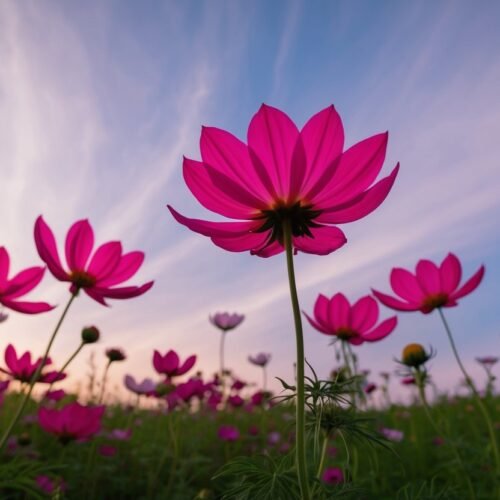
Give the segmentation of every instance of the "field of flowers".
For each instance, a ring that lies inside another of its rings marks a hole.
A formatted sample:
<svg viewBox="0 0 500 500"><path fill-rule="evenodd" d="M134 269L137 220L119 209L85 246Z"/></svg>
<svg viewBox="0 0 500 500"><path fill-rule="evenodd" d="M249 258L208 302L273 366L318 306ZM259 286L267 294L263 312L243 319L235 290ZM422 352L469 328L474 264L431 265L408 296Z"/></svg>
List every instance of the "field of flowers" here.
<svg viewBox="0 0 500 500"><path fill-rule="evenodd" d="M85 294L100 307L115 299L127 300L147 293L154 283L126 285L144 263L143 251L124 252L118 240L95 246L93 227L84 219L70 226L63 243L41 215L35 222L34 235L37 252L46 267L38 266L12 271L8 250L0 246L0 321L8 321L9 314L40 314L55 309L49 303L23 300L23 296L38 286L46 271L69 288L67 303L62 308L44 353L18 352L13 338L5 350L0 383L0 498L205 499L324 499L341 497L356 499L500 499L499 398L495 395L494 356L479 358L488 382L483 388L468 375L446 318L446 308L457 306L482 283L485 267L464 278L459 258L450 252L439 264L422 259L412 271L395 267L388 278L392 293L373 290L352 302L341 291L329 297L319 294L312 311L301 311L293 258L297 252L324 256L347 244L344 232L337 227L367 216L386 200L398 175L398 164L387 177L377 179L384 163L388 134L374 135L345 150L342 122L333 105L312 116L300 131L284 112L264 104L249 123L247 145L224 130L204 127L200 141L202 162L184 158L183 173L187 185L202 206L233 221L215 222L187 218L169 206L174 220L229 252L246 252L262 258L286 259L294 328L289 335L296 343L295 377L279 379L283 391L269 392L266 368L273 356L266 352L251 354L247 359L263 373L259 387L238 378L238 367L225 357L225 338L246 319L243 314L219 312L209 318L220 334L220 368L217 374L202 374L196 353L153 351L151 357L151 378L137 380L132 373L122 381L131 395L128 401L117 401L108 383L114 364L128 362L121 346L106 350L105 366L77 382L88 385L86 393L70 394L59 387L72 360L100 341L99 327L83 327L80 346L64 361L50 359L51 347L74 301ZM462 394L442 394L428 362L440 353L416 343L408 344L401 353L392 353L395 372L371 374L359 366L355 348L364 343L381 342L397 328L398 316L382 311L379 305L402 314L437 314L463 377ZM303 319L332 341L332 358L337 360L328 379L317 378L313 359L304 359ZM405 406L393 404L390 384L404 384L412 402Z"/></svg>

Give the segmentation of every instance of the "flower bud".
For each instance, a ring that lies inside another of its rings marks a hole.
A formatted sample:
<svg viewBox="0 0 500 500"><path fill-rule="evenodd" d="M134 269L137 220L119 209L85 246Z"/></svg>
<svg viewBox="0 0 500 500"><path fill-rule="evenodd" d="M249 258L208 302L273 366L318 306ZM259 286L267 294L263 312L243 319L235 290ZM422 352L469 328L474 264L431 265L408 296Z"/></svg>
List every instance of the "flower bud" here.
<svg viewBox="0 0 500 500"><path fill-rule="evenodd" d="M110 363L111 362L118 361L122 361L126 359L126 356L122 350L118 348L111 348L106 350L106 355L108 358Z"/></svg>
<svg viewBox="0 0 500 500"><path fill-rule="evenodd" d="M81 334L82 342L86 344L94 343L98 341L100 336L100 333L98 329L94 326L89 326L91 327L87 327L83 328Z"/></svg>
<svg viewBox="0 0 500 500"><path fill-rule="evenodd" d="M408 344L403 350L402 355L402 363L407 366L417 368L425 363L429 360L431 356L427 353L422 345L417 343Z"/></svg>

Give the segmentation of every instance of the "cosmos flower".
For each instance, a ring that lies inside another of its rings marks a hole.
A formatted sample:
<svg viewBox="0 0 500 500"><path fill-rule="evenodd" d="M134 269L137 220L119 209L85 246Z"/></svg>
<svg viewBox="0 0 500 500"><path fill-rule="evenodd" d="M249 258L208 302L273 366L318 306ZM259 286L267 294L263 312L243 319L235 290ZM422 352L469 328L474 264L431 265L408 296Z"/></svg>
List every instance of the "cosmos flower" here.
<svg viewBox="0 0 500 500"><path fill-rule="evenodd" d="M126 359L126 355L122 349L118 348L110 348L106 349L105 354L109 361L109 363L114 362L124 361Z"/></svg>
<svg viewBox="0 0 500 500"><path fill-rule="evenodd" d="M327 484L332 485L340 484L344 482L344 475L342 469L338 467L327 467L324 471L322 475L322 481Z"/></svg>
<svg viewBox="0 0 500 500"><path fill-rule="evenodd" d="M13 345L9 344L5 351L4 357L7 369L0 368L1 371L9 375L13 378L22 382L29 383L42 362L42 358L38 358L38 361L32 363L31 352L25 352L22 356L18 357L15 349ZM36 382L47 383L51 384L65 378L66 374L55 371L42 373ZM51 364L51 359L47 358L43 368Z"/></svg>
<svg viewBox="0 0 500 500"><path fill-rule="evenodd" d="M63 444L73 440L80 440L87 439L98 433L101 429L101 420L105 410L105 406L99 406L93 407L80 405L78 402L73 402L59 409L50 409L45 407L41 407L38 412L38 418L40 426L47 432L56 435Z"/></svg>
<svg viewBox="0 0 500 500"><path fill-rule="evenodd" d="M154 393L156 388L156 384L152 380L148 378L144 379L142 382L138 383L133 376L127 374L124 378L124 383L127 389L134 393L138 395L149 395Z"/></svg>
<svg viewBox="0 0 500 500"><path fill-rule="evenodd" d="M104 299L125 299L140 296L152 287L153 281L148 282L140 286L134 286L116 287L136 274L144 260L144 253L136 250L122 255L122 244L118 241L112 241L99 246L91 256L94 245L94 235L92 227L87 220L81 220L74 223L67 233L65 244L65 252L66 260L69 271L65 270L61 263L53 233L40 215L35 224L35 243L40 256L56 279L71 283L70 292L76 295L81 288L91 298L104 305L108 305Z"/></svg>
<svg viewBox="0 0 500 500"><path fill-rule="evenodd" d="M62 492L66 491L67 487L65 482L61 478L55 479L50 477L46 475L38 475L35 480L36 484L42 491L48 495L52 496L58 492Z"/></svg>
<svg viewBox="0 0 500 500"><path fill-rule="evenodd" d="M183 364L180 363L180 359L177 353L170 349L163 357L156 349L153 356L153 365L156 371L160 374L166 375L169 378L182 375L188 372L194 365L196 361L196 355L192 355L187 358Z"/></svg>
<svg viewBox="0 0 500 500"><path fill-rule="evenodd" d="M237 222L212 222L184 217L172 208L168 207L175 219L193 231L211 238L214 244L228 251L239 252L249 251L262 257L269 257L284 251L284 223L290 224L295 251L325 255L337 250L347 241L343 232L332 225L355 221L369 214L383 202L392 187L398 170L398 165L387 178L375 182L384 163L388 137L387 132L363 140L344 152L344 135L342 121L332 105L310 118L301 131L285 113L273 107L262 105L249 124L247 145L224 130L206 127L202 129L200 144L202 163L185 157L183 167L184 180L195 197L205 208Z"/></svg>
<svg viewBox="0 0 500 500"><path fill-rule="evenodd" d="M260 353L254 356L248 356L248 358L249 362L253 364L258 366L265 367L269 362L271 358L271 354L267 353Z"/></svg>
<svg viewBox="0 0 500 500"><path fill-rule="evenodd" d="M387 439L394 442L400 442L403 440L404 436L404 432L396 429L386 428L382 428L380 431L383 436Z"/></svg>
<svg viewBox="0 0 500 500"><path fill-rule="evenodd" d="M218 436L221 440L230 442L238 440L240 436L239 430L235 427L230 425L221 425L218 431Z"/></svg>
<svg viewBox="0 0 500 500"><path fill-rule="evenodd" d="M63 389L48 391L44 394L44 398L49 401L58 402L66 397L66 393Z"/></svg>
<svg viewBox="0 0 500 500"><path fill-rule="evenodd" d="M311 325L320 332L331 336L335 336L354 345L359 345L365 342L374 342L382 339L391 333L397 325L397 316L384 320L376 327L379 311L377 302L370 296L363 297L352 305L342 293L337 293L330 299L321 294L317 298L314 309L314 318L304 313Z"/></svg>
<svg viewBox="0 0 500 500"><path fill-rule="evenodd" d="M490 367L490 368L497 363L499 358L498 357L490 356L486 356L484 357L477 357L476 360L478 363L486 367Z"/></svg>
<svg viewBox="0 0 500 500"><path fill-rule="evenodd" d="M481 282L485 271L484 265L480 267L473 276L460 286L462 275L462 269L459 259L450 252L439 266L428 260L420 260L417 264L414 274L402 268L396 268L392 269L390 278L391 286L398 298L373 290L374 295L386 306L399 311L420 311L427 314L437 308L458 306L458 300L474 291Z"/></svg>
<svg viewBox="0 0 500 500"><path fill-rule="evenodd" d="M237 327L244 320L245 316L235 313L231 314L226 312L222 313L218 312L209 317L211 323L216 327L225 332L233 329Z"/></svg>
<svg viewBox="0 0 500 500"><path fill-rule="evenodd" d="M28 268L18 273L12 278L8 279L10 267L10 259L7 251L3 245L0 249L0 304L8 308L21 313L30 314L36 314L49 311L55 307L43 302L39 302L19 301L18 299L34 289L41 281L45 272L45 268L37 266ZM0 312L0 322L5 321L8 316Z"/></svg>

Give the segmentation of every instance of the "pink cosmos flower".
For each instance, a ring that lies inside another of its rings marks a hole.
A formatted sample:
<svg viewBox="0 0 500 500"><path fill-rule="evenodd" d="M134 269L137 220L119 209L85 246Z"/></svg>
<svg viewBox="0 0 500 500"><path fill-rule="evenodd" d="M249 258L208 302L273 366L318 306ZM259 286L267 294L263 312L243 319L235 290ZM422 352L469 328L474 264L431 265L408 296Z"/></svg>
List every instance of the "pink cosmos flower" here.
<svg viewBox="0 0 500 500"><path fill-rule="evenodd" d="M322 481L327 484L332 485L340 484L344 482L344 477L342 469L338 467L327 467L324 471L322 475Z"/></svg>
<svg viewBox="0 0 500 500"><path fill-rule="evenodd" d="M45 493L52 496L54 494L58 491L63 493L67 488L65 482L61 479L54 479L46 475L38 475L35 480L39 488Z"/></svg>
<svg viewBox="0 0 500 500"><path fill-rule="evenodd" d="M182 375L188 372L194 365L196 361L196 355L192 355L187 358L183 364L180 363L180 359L176 351L170 350L163 356L155 349L153 357L153 365L156 371L160 374L166 375L169 378Z"/></svg>
<svg viewBox="0 0 500 500"><path fill-rule="evenodd" d="M52 310L56 306L52 306L44 302L35 302L19 301L18 299L25 295L37 286L42 279L45 271L45 267L31 267L17 273L12 279L8 279L10 264L10 259L7 251L3 245L0 249L0 304L8 308L21 313L30 314L36 314ZM7 315L1 314L1 322L7 318Z"/></svg>
<svg viewBox="0 0 500 500"><path fill-rule="evenodd" d="M314 309L314 319L304 313L311 325L320 332L328 335L335 336L354 345L359 345L365 342L373 342L381 340L392 332L397 324L397 316L385 320L376 327L379 311L377 302L370 296L363 297L351 306L347 298L341 293L337 293L330 299L321 294L317 298Z"/></svg>
<svg viewBox="0 0 500 500"><path fill-rule="evenodd" d="M230 442L238 440L240 435L239 431L236 427L229 425L224 425L219 428L218 432L218 436L221 440Z"/></svg>
<svg viewBox="0 0 500 500"><path fill-rule="evenodd" d="M373 383L369 383L364 387L364 391L366 394L370 394L373 392L377 389L377 385Z"/></svg>
<svg viewBox="0 0 500 500"><path fill-rule="evenodd" d="M248 358L249 362L253 364L258 366L265 367L269 362L271 358L271 354L267 353L260 353L255 356L248 356Z"/></svg>
<svg viewBox="0 0 500 500"><path fill-rule="evenodd" d="M62 400L66 396L66 392L62 389L58 389L60 390L47 391L44 396L44 398L50 401L58 402L58 401Z"/></svg>
<svg viewBox="0 0 500 500"><path fill-rule="evenodd" d="M347 241L342 231L331 225L355 221L369 214L383 202L392 186L398 171L398 165L389 176L374 184L383 164L387 145L388 133L380 134L366 139L343 152L344 136L342 121L332 105L312 117L300 131L290 118L280 110L263 104L249 124L247 145L223 129L203 127L200 144L202 163L184 158L183 171L185 182L198 201L207 209L239 222L212 222L184 217L172 208L168 207L175 219L193 231L211 238L214 244L228 251L237 252L249 251L262 257L268 257L283 252L284 220L291 224L294 250L321 255L329 254L339 248Z"/></svg>
<svg viewBox="0 0 500 500"><path fill-rule="evenodd" d="M233 395L228 397L228 402L233 408L242 407L245 401L241 396L237 395Z"/></svg>
<svg viewBox="0 0 500 500"><path fill-rule="evenodd" d="M8 369L0 368L1 371L22 382L29 383L42 362L41 356L36 362L32 363L31 352L26 352L18 358L16 351L13 345L9 344L5 351L4 358ZM38 382L51 384L65 378L66 374L55 371L50 371L52 372L41 373L37 381ZM50 358L47 358L44 368L52 362Z"/></svg>
<svg viewBox="0 0 500 500"><path fill-rule="evenodd" d="M374 295L386 306L399 311L420 311L427 314L437 308L456 306L458 300L474 291L481 282L486 268L482 265L475 274L459 287L462 275L462 269L459 259L450 252L439 267L434 263L428 260L419 260L414 274L402 268L394 268L391 272L390 280L393 291L397 294L398 298L373 290Z"/></svg>
<svg viewBox="0 0 500 500"><path fill-rule="evenodd" d="M152 287L153 281L137 286L116 287L115 285L125 282L137 272L144 260L144 253L138 251L122 254L122 244L118 241L112 241L99 246L90 258L94 245L94 235L92 227L87 220L80 220L73 224L67 233L65 245L66 260L69 271L65 270L61 264L54 236L51 230L40 215L35 224L35 241L38 253L56 279L71 283L70 292L75 295L81 288L91 298L104 305L108 305L104 299L125 299L140 296Z"/></svg>
<svg viewBox="0 0 500 500"><path fill-rule="evenodd" d="M62 443L67 443L72 440L80 440L87 439L98 433L101 429L101 420L105 410L105 406L99 406L93 407L87 406L83 406L76 402L72 402L59 409L50 409L45 407L41 407L38 412L38 419L40 425L45 431L56 435Z"/></svg>
<svg viewBox="0 0 500 500"><path fill-rule="evenodd" d="M233 329L237 327L244 320L245 316L235 313L231 314L226 312L222 313L217 312L214 316L210 316L209 319L212 324L218 328L223 331L228 331Z"/></svg>
<svg viewBox="0 0 500 500"><path fill-rule="evenodd" d="M103 444L104 445L99 446L98 450L100 455L106 457L111 457L115 456L118 450L115 446Z"/></svg>
<svg viewBox="0 0 500 500"><path fill-rule="evenodd" d="M403 440L404 436L404 432L396 429L386 428L382 428L380 431L383 436L387 439L394 442L400 442Z"/></svg>
<svg viewBox="0 0 500 500"><path fill-rule="evenodd" d="M111 431L107 436L111 438L120 441L129 441L132 435L132 429L122 429L116 428Z"/></svg>
<svg viewBox="0 0 500 500"><path fill-rule="evenodd" d="M1 381L0 379L0 407L3 403L5 393L8 388L10 384L10 380Z"/></svg>
<svg viewBox="0 0 500 500"><path fill-rule="evenodd" d="M401 384L406 385L416 385L416 381L415 377L411 376L409 376L401 379Z"/></svg>
<svg viewBox="0 0 500 500"><path fill-rule="evenodd" d="M486 367L490 367L490 368L495 365L498 361L498 357L491 356L487 356L485 357L477 357L476 360L478 363Z"/></svg>
<svg viewBox="0 0 500 500"><path fill-rule="evenodd" d="M247 383L239 379L235 379L232 384L231 387L232 390L239 391L246 387L247 385Z"/></svg>
<svg viewBox="0 0 500 500"><path fill-rule="evenodd" d="M149 395L154 393L156 388L156 384L152 380L148 378L144 379L140 384L135 379L135 378L130 375L125 375L124 379L124 383L127 389L134 393L138 395Z"/></svg>

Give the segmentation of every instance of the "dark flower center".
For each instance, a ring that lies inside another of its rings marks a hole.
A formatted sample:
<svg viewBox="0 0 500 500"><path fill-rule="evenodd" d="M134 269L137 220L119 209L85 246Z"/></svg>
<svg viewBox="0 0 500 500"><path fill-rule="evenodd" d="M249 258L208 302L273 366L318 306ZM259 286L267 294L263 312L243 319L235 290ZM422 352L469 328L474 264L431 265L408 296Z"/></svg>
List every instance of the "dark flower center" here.
<svg viewBox="0 0 500 500"><path fill-rule="evenodd" d="M300 200L292 205L287 205L283 203L276 204L274 208L260 211L262 215L256 218L264 221L261 227L255 231L260 232L271 231L271 236L268 245L276 240L283 245L284 243L284 225L287 221L291 227L292 236L297 237L304 236L313 237L310 228L321 226L313 221L320 215L321 210L313 210L312 205L303 205Z"/></svg>
<svg viewBox="0 0 500 500"><path fill-rule="evenodd" d="M71 281L78 289L83 288L89 288L94 286L96 282L96 278L87 272L85 271L73 271L70 276Z"/></svg>
<svg viewBox="0 0 500 500"><path fill-rule="evenodd" d="M423 305L425 309L433 310L433 309L441 307L445 305L448 301L448 295L443 293L437 293L439 294L435 294L427 296L423 301Z"/></svg>
<svg viewBox="0 0 500 500"><path fill-rule="evenodd" d="M348 340L352 338L357 336L356 332L349 328L344 328L340 327L342 328L337 329L335 333L335 334L339 339L344 340Z"/></svg>

